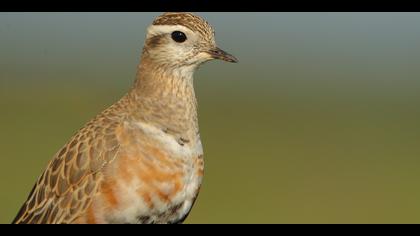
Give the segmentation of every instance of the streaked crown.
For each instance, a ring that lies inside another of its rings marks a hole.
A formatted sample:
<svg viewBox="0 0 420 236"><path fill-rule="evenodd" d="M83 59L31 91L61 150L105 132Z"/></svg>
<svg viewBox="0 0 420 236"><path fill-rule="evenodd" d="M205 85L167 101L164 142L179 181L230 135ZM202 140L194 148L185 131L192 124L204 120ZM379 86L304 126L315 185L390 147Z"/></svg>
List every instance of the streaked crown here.
<svg viewBox="0 0 420 236"><path fill-rule="evenodd" d="M172 13L165 13L159 16L153 21L152 25L181 25L186 27L191 30L200 34L205 37L214 37L214 30L212 26L205 20L203 18L188 12L174 12Z"/></svg>

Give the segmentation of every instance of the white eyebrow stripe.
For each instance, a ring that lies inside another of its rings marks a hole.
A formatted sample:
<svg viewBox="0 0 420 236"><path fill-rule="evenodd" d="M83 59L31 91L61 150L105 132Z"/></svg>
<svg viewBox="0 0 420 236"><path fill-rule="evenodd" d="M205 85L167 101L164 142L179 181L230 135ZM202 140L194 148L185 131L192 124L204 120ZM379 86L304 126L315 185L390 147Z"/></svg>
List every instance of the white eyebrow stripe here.
<svg viewBox="0 0 420 236"><path fill-rule="evenodd" d="M182 31L191 31L191 30L184 26L180 25L152 25L148 27L147 32L147 38L154 37L152 36L168 33L170 33L177 30Z"/></svg>

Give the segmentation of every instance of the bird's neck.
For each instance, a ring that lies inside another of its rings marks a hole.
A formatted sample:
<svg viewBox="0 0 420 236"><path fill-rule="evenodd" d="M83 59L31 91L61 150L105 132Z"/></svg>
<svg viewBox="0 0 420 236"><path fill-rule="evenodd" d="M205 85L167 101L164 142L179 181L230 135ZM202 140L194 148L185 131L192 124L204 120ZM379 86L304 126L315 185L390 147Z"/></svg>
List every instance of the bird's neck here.
<svg viewBox="0 0 420 236"><path fill-rule="evenodd" d="M178 135L192 135L198 133L197 108L197 104L193 84L193 77L194 67L177 68L164 65L158 65L151 60L147 55L143 55L139 65L135 83L128 96L134 107L131 113L132 117L137 121L145 122L151 124L168 132Z"/></svg>

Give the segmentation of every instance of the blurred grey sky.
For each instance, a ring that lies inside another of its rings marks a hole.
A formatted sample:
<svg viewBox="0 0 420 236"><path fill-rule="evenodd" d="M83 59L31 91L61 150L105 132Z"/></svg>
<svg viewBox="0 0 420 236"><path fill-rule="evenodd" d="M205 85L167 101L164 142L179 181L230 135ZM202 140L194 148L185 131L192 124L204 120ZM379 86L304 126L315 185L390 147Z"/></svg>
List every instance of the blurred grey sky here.
<svg viewBox="0 0 420 236"><path fill-rule="evenodd" d="M420 54L420 13L198 13L209 21L216 29L217 40L222 48L237 54L242 69L250 68L249 79L256 80L255 75L252 71L260 73L258 81L276 81L280 79L299 81L327 80L332 83L342 83L378 86L378 83L394 83L402 85L418 85ZM145 29L159 13L0 13L0 66L1 80L7 80L7 76L21 74L23 79L30 79L21 68L36 67L40 70L63 70L59 72L79 70L92 73L100 69L111 68L118 75L133 75L145 35ZM271 76L274 70L279 76Z"/></svg>

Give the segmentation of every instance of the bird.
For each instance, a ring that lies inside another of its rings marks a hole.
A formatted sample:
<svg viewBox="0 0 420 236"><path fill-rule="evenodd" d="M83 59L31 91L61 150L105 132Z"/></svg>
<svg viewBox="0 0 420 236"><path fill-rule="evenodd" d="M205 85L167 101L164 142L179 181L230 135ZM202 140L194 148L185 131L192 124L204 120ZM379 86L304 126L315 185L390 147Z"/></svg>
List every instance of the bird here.
<svg viewBox="0 0 420 236"><path fill-rule="evenodd" d="M53 157L37 180L29 195L12 223L17 224L170 224L183 223L194 205L200 189L204 173L203 148L200 137L193 75L199 66L205 62L216 59L231 62L238 62L237 58L216 46L214 28L203 18L193 13L185 12L166 12L156 17L148 28L136 75L133 85L120 99L93 118L74 134L69 140Z"/></svg>

